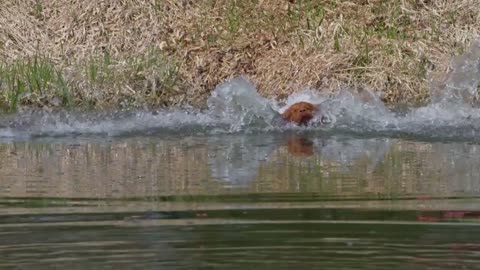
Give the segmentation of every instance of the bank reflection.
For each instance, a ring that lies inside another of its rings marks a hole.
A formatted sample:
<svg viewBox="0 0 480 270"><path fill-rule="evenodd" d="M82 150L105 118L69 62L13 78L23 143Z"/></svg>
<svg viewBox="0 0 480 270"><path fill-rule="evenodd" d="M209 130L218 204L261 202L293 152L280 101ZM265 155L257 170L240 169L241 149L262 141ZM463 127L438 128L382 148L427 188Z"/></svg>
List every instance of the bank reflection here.
<svg viewBox="0 0 480 270"><path fill-rule="evenodd" d="M387 138L355 138L344 136L328 137L316 134L239 134L211 137L136 137L109 139L70 139L47 141L38 140L21 143L5 143L0 145L0 197L34 197L99 198L152 197L178 195L203 195L241 193L313 193L331 196L437 196L477 196L480 192L480 155L478 146L466 143L416 142Z"/></svg>

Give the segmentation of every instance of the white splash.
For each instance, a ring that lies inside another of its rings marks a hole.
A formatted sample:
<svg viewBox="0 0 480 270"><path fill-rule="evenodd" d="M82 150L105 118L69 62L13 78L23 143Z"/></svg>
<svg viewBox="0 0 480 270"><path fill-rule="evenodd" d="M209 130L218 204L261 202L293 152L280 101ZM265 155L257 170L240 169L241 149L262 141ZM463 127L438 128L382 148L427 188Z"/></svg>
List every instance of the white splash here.
<svg viewBox="0 0 480 270"><path fill-rule="evenodd" d="M420 108L413 108L402 116L398 115L386 108L376 94L367 90L345 89L332 97L328 97L315 90L307 90L293 94L282 102L266 99L259 95L253 84L242 76L223 83L216 87L207 103L208 107L204 110L184 109L161 110L157 112L147 111L100 113L86 113L64 112L57 113L39 112L26 112L11 116L0 118L0 138L9 139L48 136L92 135L113 136L136 134L169 134L173 133L183 136L198 134L243 133L292 130L317 130L334 132L353 132L361 134L425 136L431 138L440 138L476 140L480 130L480 109L472 105L477 97L480 80L480 40L473 43L469 51L463 55L456 57L452 60L450 72L443 82L438 84L444 86L432 88L433 97L431 104ZM301 101L307 101L319 105L321 109L317 116L312 120L309 127L300 127L283 122L280 115L289 105Z"/></svg>
<svg viewBox="0 0 480 270"><path fill-rule="evenodd" d="M322 103L327 100L328 97L324 96L323 95L323 94L313 90L309 89L301 92L299 92L289 96L285 102L285 105L280 107L276 106L278 113L282 113L291 106L296 103L301 102L308 102L313 104L318 105Z"/></svg>
<svg viewBox="0 0 480 270"><path fill-rule="evenodd" d="M274 109L274 105L268 100L260 96L256 90L253 84L243 77L239 77L227 82L220 84L213 92L207 102L209 115L226 121L230 123L230 131L234 132L250 128L258 127L265 128L273 127L275 120L278 116L278 112Z"/></svg>

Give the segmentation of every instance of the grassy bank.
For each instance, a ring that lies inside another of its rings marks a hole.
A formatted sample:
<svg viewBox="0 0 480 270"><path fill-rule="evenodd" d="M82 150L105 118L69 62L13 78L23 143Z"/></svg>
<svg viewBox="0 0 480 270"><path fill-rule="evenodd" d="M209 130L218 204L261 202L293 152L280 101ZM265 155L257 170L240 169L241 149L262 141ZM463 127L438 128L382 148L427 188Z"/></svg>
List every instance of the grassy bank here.
<svg viewBox="0 0 480 270"><path fill-rule="evenodd" d="M461 53L480 33L480 2L476 0L353 0L349 1L329 0L318 1L308 0L205 0L201 1L169 0L80 1L52 0L4 0L0 9L0 107L5 110L16 110L19 106L56 107L68 106L94 108L152 106L168 106L188 103L200 107L217 84L232 76L247 75L256 85L263 96L282 98L291 93L306 88L313 88L321 91L334 92L341 87L350 86L381 91L386 103L411 102L422 102L428 99L428 80L431 73L442 74L448 67L450 57Z"/></svg>

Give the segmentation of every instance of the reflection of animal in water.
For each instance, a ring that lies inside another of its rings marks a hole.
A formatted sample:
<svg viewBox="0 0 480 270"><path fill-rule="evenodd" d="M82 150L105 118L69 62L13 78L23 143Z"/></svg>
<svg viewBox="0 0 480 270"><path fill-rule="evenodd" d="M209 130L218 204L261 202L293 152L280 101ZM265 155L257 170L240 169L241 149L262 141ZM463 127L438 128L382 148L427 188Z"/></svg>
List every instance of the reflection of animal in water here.
<svg viewBox="0 0 480 270"><path fill-rule="evenodd" d="M311 103L307 102L299 102L290 106L282 115L283 119L287 120L288 121L294 122L299 125L307 125L310 120L313 119L315 114L318 110L316 106Z"/></svg>
<svg viewBox="0 0 480 270"><path fill-rule="evenodd" d="M308 138L302 137L296 137L296 136L288 139L287 143L288 149L288 151L291 155L299 157L308 157L313 155L314 153L314 148L313 150L314 143L310 140Z"/></svg>
<svg viewBox="0 0 480 270"><path fill-rule="evenodd" d="M208 142L209 147L208 152L208 161L212 176L216 179L222 180L229 184L225 186L237 186L248 185L250 181L258 177L259 168L262 163L269 162L275 159L275 155L271 155L279 148L287 149L290 155L300 158L306 158L314 156L319 156L323 160L340 163L345 170L349 170L352 164L358 160L365 157L369 159L367 172L372 172L380 162L384 159L386 151L388 151L391 141L387 139L357 139L343 140L304 136L300 134L290 134L283 134L281 137L271 136L247 135L233 135L209 137Z"/></svg>

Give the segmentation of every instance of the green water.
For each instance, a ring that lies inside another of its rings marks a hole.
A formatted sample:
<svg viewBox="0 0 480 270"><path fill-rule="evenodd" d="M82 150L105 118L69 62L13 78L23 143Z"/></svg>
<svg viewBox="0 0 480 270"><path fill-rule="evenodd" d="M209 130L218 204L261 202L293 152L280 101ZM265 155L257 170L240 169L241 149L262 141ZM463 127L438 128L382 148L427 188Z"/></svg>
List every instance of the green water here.
<svg viewBox="0 0 480 270"><path fill-rule="evenodd" d="M200 136L165 135L158 136L44 138L13 142L4 141L0 146L0 269L310 269L477 269L480 262L480 169L480 147L467 142L419 141L395 138L360 138L347 135L329 136L314 133L310 134L267 134Z"/></svg>

